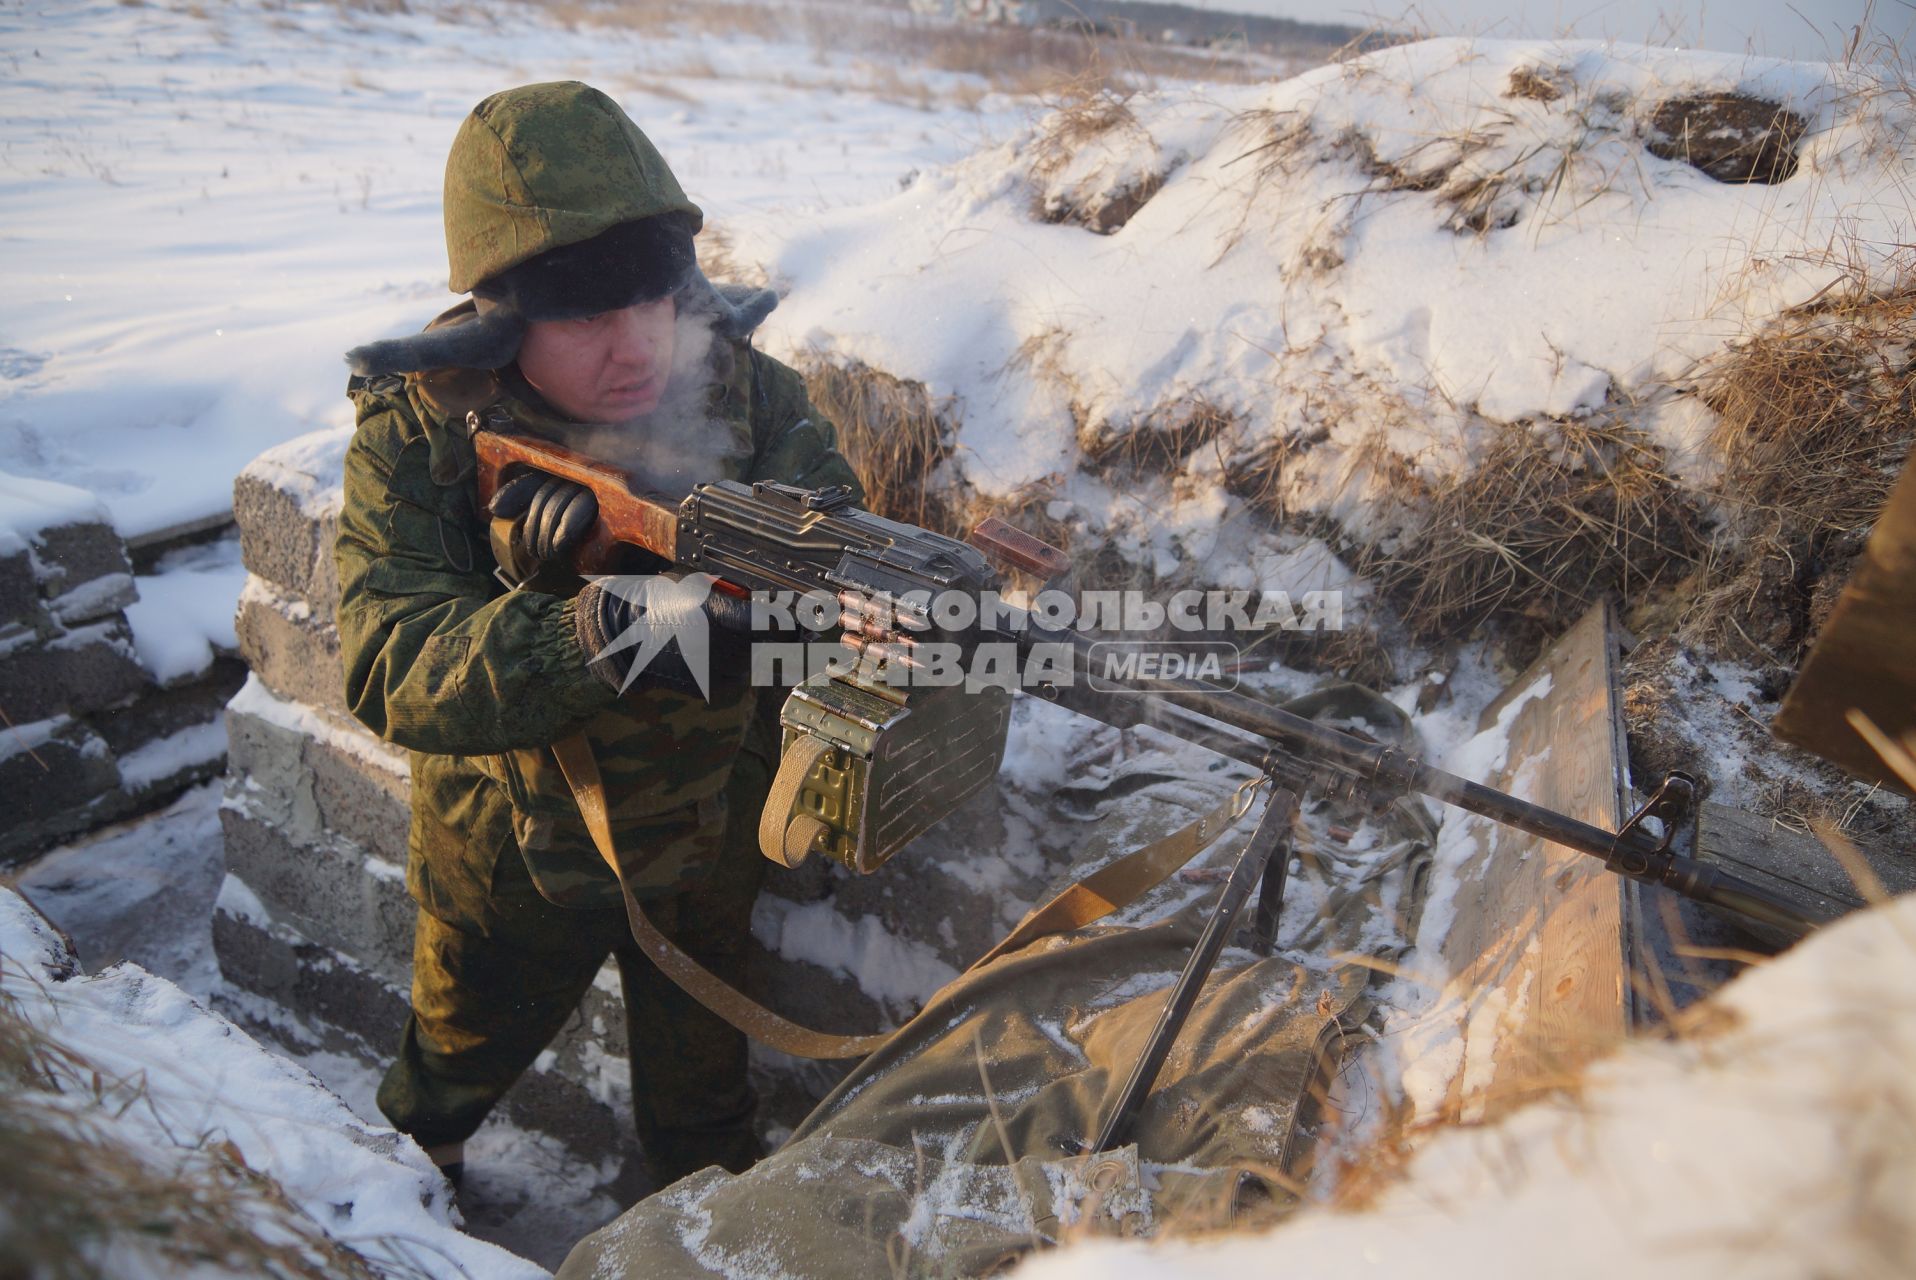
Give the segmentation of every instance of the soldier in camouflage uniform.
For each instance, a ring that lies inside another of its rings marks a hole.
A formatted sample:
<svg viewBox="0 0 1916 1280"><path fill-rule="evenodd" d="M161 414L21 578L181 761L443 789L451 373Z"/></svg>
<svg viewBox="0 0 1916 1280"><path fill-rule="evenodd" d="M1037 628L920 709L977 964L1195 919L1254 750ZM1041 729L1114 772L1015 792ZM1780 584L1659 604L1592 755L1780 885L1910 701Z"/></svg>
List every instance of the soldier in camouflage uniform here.
<svg viewBox="0 0 1916 1280"><path fill-rule="evenodd" d="M695 479L779 480L809 486L858 483L793 371L750 347L749 332L776 300L768 293L714 288L698 270L691 242L703 221L656 150L610 98L577 82L526 86L485 99L462 124L448 161L444 208L452 290L475 295L417 334L349 352L358 426L347 460L337 557L342 595L337 619L350 707L365 726L412 751L408 886L418 905L411 1015L378 1099L384 1113L457 1175L466 1138L566 1021L609 953L623 977L636 1128L661 1183L714 1163L739 1172L757 1156L744 1038L673 985L632 945L617 883L595 850L549 745L582 729L600 764L625 877L660 928L713 971L737 983L761 869L754 827L776 756L775 727L739 669L715 652L710 699L649 666L628 688L622 663L599 652L630 619L630 607L561 567L564 550L592 524L590 496L559 480L503 488L489 512L477 505L469 421L531 432L582 448L684 427L688 404L716 470Z"/></svg>

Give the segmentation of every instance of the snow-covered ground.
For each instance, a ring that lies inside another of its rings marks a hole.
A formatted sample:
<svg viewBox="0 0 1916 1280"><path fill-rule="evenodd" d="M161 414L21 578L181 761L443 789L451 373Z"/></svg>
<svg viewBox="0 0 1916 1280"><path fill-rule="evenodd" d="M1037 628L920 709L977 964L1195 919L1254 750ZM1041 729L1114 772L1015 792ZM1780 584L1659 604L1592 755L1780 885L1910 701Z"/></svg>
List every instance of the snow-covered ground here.
<svg viewBox="0 0 1916 1280"><path fill-rule="evenodd" d="M1247 533L1244 505L1225 494L1232 473L1281 446L1289 452L1272 502L1297 517L1327 516L1358 542L1389 537L1399 492L1431 487L1476 468L1495 427L1622 412L1661 450L1679 482L1701 488L1723 462L1700 447L1715 415L1691 394L1699 367L1781 311L1857 277L1887 284L1916 243L1916 158L1909 144L1916 106L1875 70L1585 42L1440 40L1391 49L1272 84L1155 93L1069 108L950 167L926 171L888 200L824 211L801 229L759 214L740 221L738 247L792 292L766 332L774 352L860 360L957 399L955 478L989 496L1042 492L1053 516L1111 536L1141 565L1225 586L1257 586L1259 561L1294 579L1284 539ZM1803 117L1796 172L1782 183L1726 183L1651 150L1658 104L1692 95L1744 94ZM1167 431L1201 405L1238 420L1156 480L1114 482L1085 466L1086 446L1137 431ZM1163 184L1113 235L1034 215L1034 206L1098 207L1150 179Z"/></svg>
<svg viewBox="0 0 1916 1280"><path fill-rule="evenodd" d="M80 962L93 973L125 960L171 980L199 1001L210 1000L220 979L211 939L212 909L224 872L219 821L220 783L208 783L191 790L161 812L111 827L48 853L20 875L15 886L75 942Z"/></svg>
<svg viewBox="0 0 1916 1280"><path fill-rule="evenodd" d="M801 22L788 39L690 28L675 37L628 25L564 25L515 0L382 7L251 0L222 5L8 2L0 6L0 53L10 70L0 95L9 140L0 160L0 216L9 287L0 303L0 471L94 493L129 538L206 519L230 508L233 476L265 447L322 426L351 424L342 352L372 338L415 329L456 299L447 293L439 201L444 156L460 120L484 95L527 80L582 78L616 95L657 142L718 230L755 211L797 228L823 210L893 192L907 173L951 162L1016 125L1022 108L972 75L882 66L880 58L809 39ZM883 19L856 6L825 10L824 27ZM0 489L0 511L11 512L11 486Z"/></svg>
<svg viewBox="0 0 1916 1280"><path fill-rule="evenodd" d="M47 1153L29 1142L74 1144L114 1162L87 1175L71 1190L108 1197L147 1178L179 1187L158 1209L175 1217L156 1224L134 1216L156 1212L153 1201L103 1203L74 1218L87 1223L103 1246L81 1253L102 1275L244 1274L244 1255L196 1254L186 1222L251 1228L262 1242L328 1240L347 1246L389 1274L439 1274L497 1278L539 1276L539 1267L456 1231L447 1186L421 1150L386 1127L365 1124L304 1070L258 1044L175 985L129 962L92 976L82 974L63 941L17 894L0 888L0 955L10 1031L37 1042L10 1045L9 1068L38 1057L39 1071L20 1071L5 1082L10 1108L33 1107L32 1127L8 1124L15 1160ZM6 1214L47 1211L66 1161L50 1160L43 1181L6 1206ZM9 1222L11 1240L32 1240L32 1228ZM10 1259L39 1274L43 1255ZM268 1188L246 1181L245 1171L273 1179ZM222 1225L216 1215L245 1215Z"/></svg>
<svg viewBox="0 0 1916 1280"><path fill-rule="evenodd" d="M438 205L442 156L461 117L478 98L515 82L576 76L614 92L660 145L734 258L789 294L762 334L775 355L861 360L953 398L958 434L946 477L992 497L1037 492L1050 516L1106 535L1142 566L1234 587L1354 586L1323 543L1266 531L1224 484L1237 465L1284 444L1283 506L1381 537L1383 476L1429 485L1469 470L1493 427L1629 409L1685 485L1707 484L1709 411L1685 393L1694 371L1759 322L1853 272L1886 272L1911 242L1912 106L1861 71L1675 51L1541 41L1421 44L1271 84L1162 89L1105 109L1102 128L996 91L980 75L916 67L831 37L833 24L890 22L871 5L814 5L799 20L656 30L554 19L513 0L357 6L310 0L46 5L0 0L7 146L0 150L0 552L49 524L104 512L132 538L209 521L229 508L234 474L269 445L350 422L340 352L367 339L414 329L447 304ZM1144 1253L1082 1249L1044 1265L1114 1274L1283 1265L1482 1269L1613 1267L1873 1274L1912 1248L1907 1221L1878 1214L1894 1238L1821 1244L1908 1179L1911 933L1908 905L1855 922L1731 989L1727 1031L1638 1048L1596 1074L1584 1095L1436 1143L1365 1218L1314 1213L1273 1238ZM79 940L89 970L123 958L170 977L198 999L217 990L204 930L219 876L215 793L202 788L154 819L70 846L35 867L23 887ZM1737 89L1784 103L1807 122L1797 174L1776 185L1726 185L1646 150L1646 112L1665 97ZM243 574L226 542L161 560L129 613L140 658L157 680L184 679L226 645ZM117 1035L154 1038L153 1070L171 1083L215 1034L184 995L131 967L56 988L77 1009L84 1046L119 1063ZM543 1215L538 1231L575 1234L616 1210L584 1172L502 1126L475 1148L476 1193ZM947 974L802 907L767 904L756 923L762 942L854 975L877 997L908 1003ZM1505 747L1476 723L1503 677L1471 650L1418 726L1433 762L1481 778ZM1086 452L1203 401L1238 425L1157 475L1114 481ZM1062 782L1088 731L1021 712L1010 765L1031 789ZM267 1129L244 1153L301 1198L322 1193L293 1139ZM306 1060L370 1130L378 1121L366 1067L315 1048ZM1163 183L1111 236L1045 217L1143 189ZM1386 993L1387 1016L1439 1043L1448 1034L1408 979ZM352 1123L297 1080L283 1114L333 1130ZM249 1041L224 1090L283 1090ZM416 1205L428 1178L404 1150L380 1197ZM1437 1052L1405 1088L1438 1090L1450 1079ZM1517 71L1553 82L1555 99L1507 93ZM5 936L9 966L44 945L16 929ZM1013 813L1007 859L1042 837ZM121 1031L84 996L121 1000ZM1447 842L1433 871L1441 908ZM1389 691L1408 711L1421 688Z"/></svg>

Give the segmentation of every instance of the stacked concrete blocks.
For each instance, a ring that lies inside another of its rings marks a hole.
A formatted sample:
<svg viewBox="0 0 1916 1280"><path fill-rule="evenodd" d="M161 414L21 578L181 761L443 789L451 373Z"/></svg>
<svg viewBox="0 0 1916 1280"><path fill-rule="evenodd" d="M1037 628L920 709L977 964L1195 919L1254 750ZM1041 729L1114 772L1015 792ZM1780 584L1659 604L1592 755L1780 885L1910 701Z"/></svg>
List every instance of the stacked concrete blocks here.
<svg viewBox="0 0 1916 1280"><path fill-rule="evenodd" d="M151 679L136 654L125 610L138 599L129 551L95 497L70 486L0 475L0 792L9 799L0 825L0 865L16 864L64 839L152 806L183 787L219 771L223 748L218 729L219 708L237 682L238 663L230 658L169 686Z"/></svg>

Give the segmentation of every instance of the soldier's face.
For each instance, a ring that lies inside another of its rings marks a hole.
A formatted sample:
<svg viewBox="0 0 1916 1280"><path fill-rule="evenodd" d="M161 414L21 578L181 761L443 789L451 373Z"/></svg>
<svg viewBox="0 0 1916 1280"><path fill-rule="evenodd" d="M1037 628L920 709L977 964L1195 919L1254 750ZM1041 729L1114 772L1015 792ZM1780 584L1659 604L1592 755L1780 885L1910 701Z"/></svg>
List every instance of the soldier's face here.
<svg viewBox="0 0 1916 1280"><path fill-rule="evenodd" d="M518 356L519 371L558 410L581 422L620 423L654 410L664 393L674 350L676 308L671 296L655 301L582 319L529 322Z"/></svg>

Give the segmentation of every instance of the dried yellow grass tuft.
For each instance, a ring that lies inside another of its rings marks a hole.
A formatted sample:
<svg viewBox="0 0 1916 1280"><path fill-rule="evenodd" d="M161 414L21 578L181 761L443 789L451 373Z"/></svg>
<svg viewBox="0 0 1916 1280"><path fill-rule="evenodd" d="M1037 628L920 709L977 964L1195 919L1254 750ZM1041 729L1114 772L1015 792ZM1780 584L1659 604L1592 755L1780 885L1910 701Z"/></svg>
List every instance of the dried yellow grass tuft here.
<svg viewBox="0 0 1916 1280"><path fill-rule="evenodd" d="M1712 495L1728 518L1717 532L1678 628L1683 640L1745 657L1794 665L1830 608L1916 440L1916 281L1905 280L1892 289L1827 295L1738 346L1702 380L1700 395L1720 417L1709 443L1726 468Z"/></svg>
<svg viewBox="0 0 1916 1280"><path fill-rule="evenodd" d="M1416 527L1394 548L1369 547L1360 556L1360 568L1396 603L1408 628L1422 639L1440 640L1493 617L1523 627L1552 629L1612 591L1628 603L1634 596L1681 573L1693 563L1700 543L1695 512L1664 470L1662 453L1635 427L1609 418L1497 426L1494 439L1475 470L1444 485L1428 498Z"/></svg>
<svg viewBox="0 0 1916 1280"><path fill-rule="evenodd" d="M856 360L842 363L820 356L798 361L813 407L838 428L840 452L852 463L866 491L865 507L881 515L960 537L959 519L933 475L953 449L956 431L951 401L934 401L923 383L899 378Z"/></svg>

